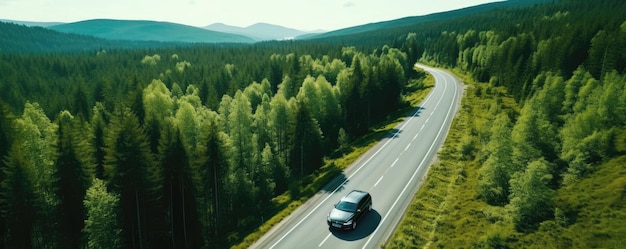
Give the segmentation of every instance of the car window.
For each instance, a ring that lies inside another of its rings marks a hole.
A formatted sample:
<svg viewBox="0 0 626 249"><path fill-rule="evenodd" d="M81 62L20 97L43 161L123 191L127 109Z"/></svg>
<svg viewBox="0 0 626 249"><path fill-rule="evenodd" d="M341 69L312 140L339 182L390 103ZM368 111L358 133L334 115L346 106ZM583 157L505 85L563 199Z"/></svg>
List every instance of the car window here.
<svg viewBox="0 0 626 249"><path fill-rule="evenodd" d="M348 212L354 212L356 209L356 203L346 202L339 202L336 206L337 209Z"/></svg>

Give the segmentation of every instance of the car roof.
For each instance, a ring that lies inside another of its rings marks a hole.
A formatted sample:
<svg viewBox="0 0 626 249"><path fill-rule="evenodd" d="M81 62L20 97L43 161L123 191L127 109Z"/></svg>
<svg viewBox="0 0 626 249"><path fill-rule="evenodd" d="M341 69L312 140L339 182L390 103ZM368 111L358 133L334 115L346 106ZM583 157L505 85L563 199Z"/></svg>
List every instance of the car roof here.
<svg viewBox="0 0 626 249"><path fill-rule="evenodd" d="M341 199L343 200L341 201L345 201L353 203L358 203L363 197L368 195L368 193L364 191L358 190L353 190Z"/></svg>

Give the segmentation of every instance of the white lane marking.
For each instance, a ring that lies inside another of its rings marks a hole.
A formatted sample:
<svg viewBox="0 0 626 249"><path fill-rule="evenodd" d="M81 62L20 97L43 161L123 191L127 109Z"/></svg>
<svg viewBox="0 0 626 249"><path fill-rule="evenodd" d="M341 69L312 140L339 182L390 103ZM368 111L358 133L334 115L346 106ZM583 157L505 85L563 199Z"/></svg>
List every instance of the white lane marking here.
<svg viewBox="0 0 626 249"><path fill-rule="evenodd" d="M281 237L269 248L272 249L278 245L283 240L294 230L310 216L323 204L334 194L340 189L357 173L366 165L392 141L397 137L400 132L410 121L409 122L405 122L402 127L395 132L391 139L387 140L377 151L364 162L349 176L340 184L326 197L308 213ZM412 117L416 117L414 116L418 114L415 112Z"/></svg>
<svg viewBox="0 0 626 249"><path fill-rule="evenodd" d="M373 187L376 187L381 180L382 180L384 176L381 176L378 180L374 185Z"/></svg>
<svg viewBox="0 0 626 249"><path fill-rule="evenodd" d="M325 238L318 246L319 247L321 247L329 238L331 234L330 232Z"/></svg>
<svg viewBox="0 0 626 249"><path fill-rule="evenodd" d="M408 149L411 145L411 143L410 143L405 147L404 151L407 151Z"/></svg>
<svg viewBox="0 0 626 249"><path fill-rule="evenodd" d="M420 163L418 167L414 172L408 183L405 186L392 205L380 222L378 224L375 230L370 234L369 238L365 244L362 248L365 249L371 241L372 239L379 229L396 205L401 197L407 189L410 184L414 179L416 175L420 170L429 154L431 153L434 146L439 137L442 133L443 129L446 125L447 121L450 117L450 114L454 106L454 102L449 108L446 117L437 134L425 156ZM456 89L458 84L454 84L455 89L453 97L453 101L456 101L457 91ZM447 84L446 85L445 89L447 88ZM443 80L447 83L445 79ZM443 94L442 97L443 99Z"/></svg>
<svg viewBox="0 0 626 249"><path fill-rule="evenodd" d="M415 112L411 116L411 118L404 123L392 137L388 140L358 168L340 184L326 197L307 214L282 236L269 248L273 249L302 223L310 216L322 205L334 194L340 189L357 173L366 165L380 152L392 141L399 135L399 133L417 117L422 107L426 105L430 101L434 94L429 94L427 98L423 101L421 106L417 108Z"/></svg>
<svg viewBox="0 0 626 249"><path fill-rule="evenodd" d="M400 158L396 158L394 162L391 164L390 168L394 167L394 166L397 162L399 159Z"/></svg>

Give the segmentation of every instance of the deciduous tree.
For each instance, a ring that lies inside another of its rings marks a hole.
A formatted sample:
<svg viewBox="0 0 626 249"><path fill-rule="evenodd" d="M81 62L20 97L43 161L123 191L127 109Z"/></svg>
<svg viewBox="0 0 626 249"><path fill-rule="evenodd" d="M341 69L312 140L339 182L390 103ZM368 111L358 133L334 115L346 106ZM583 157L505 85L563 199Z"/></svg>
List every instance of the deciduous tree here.
<svg viewBox="0 0 626 249"><path fill-rule="evenodd" d="M83 231L86 237L86 247L90 249L108 249L123 248L121 233L122 235L122 228L118 222L120 217L118 216L119 212L119 195L108 192L105 182L97 178L94 178L91 186L87 189L84 202L86 213L85 225Z"/></svg>

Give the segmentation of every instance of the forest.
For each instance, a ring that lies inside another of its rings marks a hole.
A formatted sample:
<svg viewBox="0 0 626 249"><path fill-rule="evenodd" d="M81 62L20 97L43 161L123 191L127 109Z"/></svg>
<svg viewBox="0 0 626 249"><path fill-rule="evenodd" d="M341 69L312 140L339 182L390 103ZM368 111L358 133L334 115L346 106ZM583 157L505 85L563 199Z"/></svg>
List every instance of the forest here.
<svg viewBox="0 0 626 249"><path fill-rule="evenodd" d="M225 247L233 242L231 232L251 230L261 222L259 214L271 214L271 198L290 189L299 189L301 180L324 164L324 157L354 138L366 133L371 125L383 119L391 112L405 105L402 95L407 79L404 71L411 66L401 49L384 46L367 54L350 47L332 45L282 44L235 46L204 45L144 50L101 50L96 53L72 53L23 55L1 54L2 137L2 239L7 248L152 248L162 246L169 248Z"/></svg>
<svg viewBox="0 0 626 249"><path fill-rule="evenodd" d="M622 248L626 205L626 112L626 20L622 14L626 9L626 4L618 1L559 1L520 10L509 10L462 18L468 23L477 24L465 30L463 26L444 26L430 41L424 43L424 52L420 60L452 69L467 77L468 86L458 118L440 156L441 162L432 167L426 189L418 193L402 224L386 248L444 247L499 248Z"/></svg>
<svg viewBox="0 0 626 249"><path fill-rule="evenodd" d="M256 43L249 45L225 44L172 45L149 48L110 47L76 51L20 52L0 50L0 238L3 248L224 248L240 242L236 231L251 231L262 222L260 214L273 214L272 198L287 191L296 196L303 181L322 166L327 156L364 134L398 108L405 106L406 83L421 76L412 66L417 61L462 71L483 84L467 94L497 99L481 114L487 117L466 123L470 128L461 140L459 161L468 160L477 165L477 183L470 198L492 207L505 207L514 230L523 234L535 233L546 220L564 228L576 224L582 204L567 206L557 193L592 175L600 165L626 153L626 21L621 13L626 13L626 2L565 0L528 7L497 10L451 19L318 40ZM38 31L3 24L2 29L17 29L25 33ZM626 186L617 184L617 194L623 198ZM416 246L400 240L398 247ZM496 244L508 241L495 236ZM422 241L417 235L410 241Z"/></svg>

